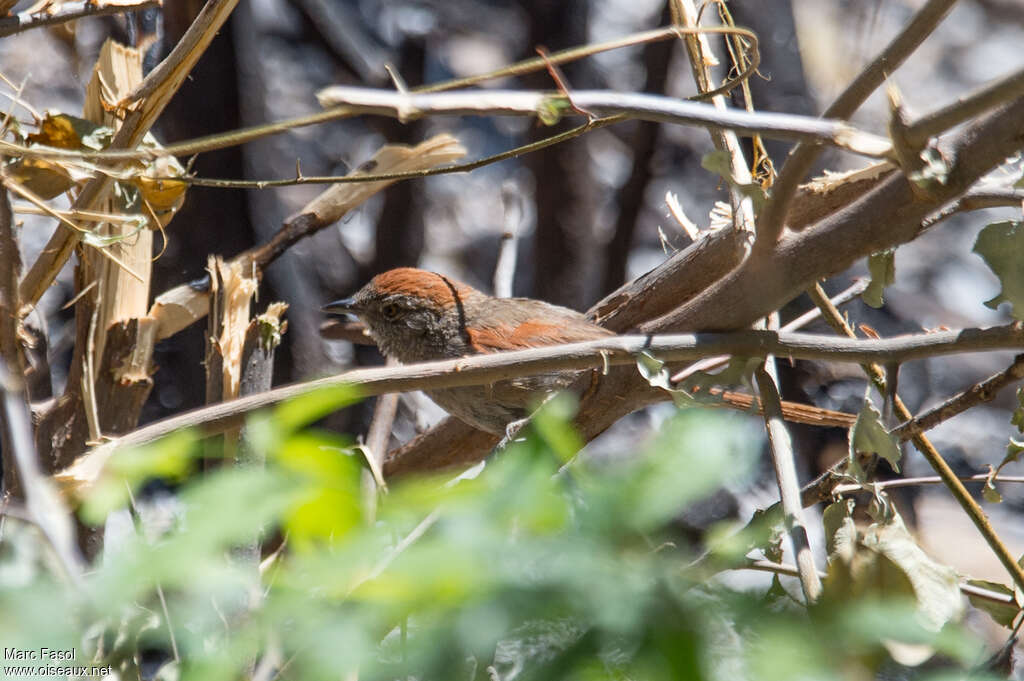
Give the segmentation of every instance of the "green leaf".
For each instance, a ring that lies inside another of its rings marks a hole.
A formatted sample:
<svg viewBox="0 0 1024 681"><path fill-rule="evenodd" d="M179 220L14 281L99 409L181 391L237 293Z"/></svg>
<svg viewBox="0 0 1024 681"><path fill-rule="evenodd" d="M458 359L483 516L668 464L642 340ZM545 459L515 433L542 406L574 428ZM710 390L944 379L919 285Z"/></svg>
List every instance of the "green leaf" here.
<svg viewBox="0 0 1024 681"><path fill-rule="evenodd" d="M98 524L113 510L124 507L128 502L130 489L133 493L147 480L158 478L176 482L184 479L191 469L195 458L199 451L196 445L198 438L194 430L181 430L145 446L118 450L112 455L97 484L93 486L83 502L81 510L82 519L91 524Z"/></svg>
<svg viewBox="0 0 1024 681"><path fill-rule="evenodd" d="M578 408L577 398L568 393L558 393L543 403L531 418L531 425L546 445L552 449L562 462L568 462L583 448L584 442L571 422Z"/></svg>
<svg viewBox="0 0 1024 681"><path fill-rule="evenodd" d="M869 284L862 294L862 300L868 305L874 308L880 308L884 305L883 293L885 287L890 285L894 282L895 274L895 251L891 249L873 254L868 259L868 268L871 279Z"/></svg>
<svg viewBox="0 0 1024 681"><path fill-rule="evenodd" d="M992 480L987 480L982 490L983 498L990 503L1002 503L1003 499L1001 495L995 487Z"/></svg>
<svg viewBox="0 0 1024 681"><path fill-rule="evenodd" d="M275 461L285 470L293 473L300 500L290 508L284 519L285 526L298 547L305 548L318 541L337 542L362 521L360 502L360 477L362 468L358 453L344 446L345 440L327 434L304 432L289 437L274 453Z"/></svg>
<svg viewBox="0 0 1024 681"><path fill-rule="evenodd" d="M678 407L693 406L699 404L698 400L685 391L677 390L671 381L671 375L664 361L661 360L646 352L640 352L637 356L637 367L640 374L653 387L660 388L668 392Z"/></svg>
<svg viewBox="0 0 1024 681"><path fill-rule="evenodd" d="M664 425L647 452L630 472L619 474L618 505L616 513L624 521L644 532L658 526L688 504L705 497L727 480L745 475L749 468L755 448L760 444L757 438L736 425L737 417L703 409L684 409Z"/></svg>
<svg viewBox="0 0 1024 681"><path fill-rule="evenodd" d="M322 388L290 400L280 405L273 411L276 427L291 432L316 421L333 412L358 402L361 398L357 386L341 385Z"/></svg>
<svg viewBox="0 0 1024 681"><path fill-rule="evenodd" d="M571 106L564 98L549 97L542 99L538 107L537 116L539 121L546 126L552 126L557 124L561 119L564 112L569 110Z"/></svg>
<svg viewBox="0 0 1024 681"><path fill-rule="evenodd" d="M997 472L1008 464L1017 462L1020 458L1021 453L1024 452L1024 441L1021 441L1010 438L1009 439L1006 450L1006 454L1003 460L997 468Z"/></svg>
<svg viewBox="0 0 1024 681"><path fill-rule="evenodd" d="M857 452L863 452L874 453L888 461L895 471L899 472L899 462L902 456L900 448L896 440L887 430L881 422L881 414L874 407L870 400L866 398L864 404L850 433L849 444L850 461L855 463Z"/></svg>
<svg viewBox="0 0 1024 681"><path fill-rule="evenodd" d="M1011 315L1018 320L1024 320L1024 224L1020 221L1004 221L990 224L981 230L974 245L973 251L981 256L999 279L1002 290L998 295L985 302L986 306L996 310L1000 303L1006 302L1011 305Z"/></svg>

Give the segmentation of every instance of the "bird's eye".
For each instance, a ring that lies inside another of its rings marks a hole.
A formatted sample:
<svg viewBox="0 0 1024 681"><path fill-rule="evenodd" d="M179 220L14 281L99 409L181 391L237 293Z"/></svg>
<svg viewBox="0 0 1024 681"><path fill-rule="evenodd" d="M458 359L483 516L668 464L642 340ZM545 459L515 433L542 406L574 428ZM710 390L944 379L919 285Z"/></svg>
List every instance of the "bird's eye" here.
<svg viewBox="0 0 1024 681"><path fill-rule="evenodd" d="M382 307L382 313L385 318L390 321L397 319L401 311L400 307L396 304L388 304Z"/></svg>

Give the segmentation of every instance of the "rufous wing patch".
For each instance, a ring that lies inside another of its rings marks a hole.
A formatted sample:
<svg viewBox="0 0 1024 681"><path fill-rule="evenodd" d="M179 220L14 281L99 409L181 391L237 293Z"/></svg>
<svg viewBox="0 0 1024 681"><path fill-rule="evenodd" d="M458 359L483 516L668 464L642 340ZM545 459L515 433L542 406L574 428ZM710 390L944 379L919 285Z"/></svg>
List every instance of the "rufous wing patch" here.
<svg viewBox="0 0 1024 681"><path fill-rule="evenodd" d="M531 348L605 338L613 333L595 325L556 323L532 319L513 326L508 324L474 329L470 328L466 330L471 345L478 353L488 353Z"/></svg>

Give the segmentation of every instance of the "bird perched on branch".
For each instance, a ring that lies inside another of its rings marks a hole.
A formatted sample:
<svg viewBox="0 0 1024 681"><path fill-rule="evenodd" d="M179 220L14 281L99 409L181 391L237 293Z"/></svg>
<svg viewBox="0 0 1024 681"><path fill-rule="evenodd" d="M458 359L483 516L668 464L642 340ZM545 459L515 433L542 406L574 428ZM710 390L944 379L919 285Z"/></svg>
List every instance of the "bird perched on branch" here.
<svg viewBox="0 0 1024 681"><path fill-rule="evenodd" d="M353 296L324 306L325 312L353 314L362 321L384 355L403 363L438 360L606 338L616 334L591 322L574 310L527 298L495 298L443 275L414 268L398 268L379 274ZM496 434L503 434L507 425L526 416L545 394L568 387L581 375L582 371L562 371L548 374L504 380L488 385L438 389L425 392L442 408L472 426Z"/></svg>

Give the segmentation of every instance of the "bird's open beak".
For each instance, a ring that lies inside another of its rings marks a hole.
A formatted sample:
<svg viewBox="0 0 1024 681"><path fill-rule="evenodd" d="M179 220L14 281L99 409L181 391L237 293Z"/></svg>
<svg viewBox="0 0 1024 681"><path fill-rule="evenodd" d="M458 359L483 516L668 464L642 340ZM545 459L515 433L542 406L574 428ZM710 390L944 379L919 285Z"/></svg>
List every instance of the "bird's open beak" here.
<svg viewBox="0 0 1024 681"><path fill-rule="evenodd" d="M342 314L355 315L360 311L354 298L345 298L323 305L321 309L324 313L344 315Z"/></svg>

